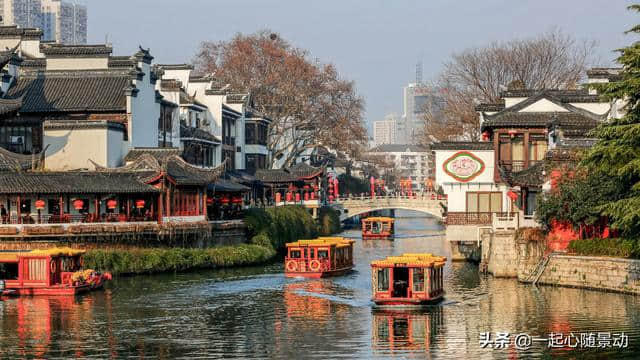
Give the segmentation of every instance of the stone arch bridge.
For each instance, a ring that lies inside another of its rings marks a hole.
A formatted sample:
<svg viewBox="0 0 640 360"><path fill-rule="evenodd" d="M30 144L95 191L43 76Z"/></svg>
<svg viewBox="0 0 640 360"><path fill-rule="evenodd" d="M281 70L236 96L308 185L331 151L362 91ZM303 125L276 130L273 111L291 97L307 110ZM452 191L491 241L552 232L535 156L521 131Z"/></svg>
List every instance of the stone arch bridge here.
<svg viewBox="0 0 640 360"><path fill-rule="evenodd" d="M415 211L425 213L439 219L443 219L443 213L447 205L447 200L446 196L442 196L431 193L417 196L412 197L404 196L376 196L375 198L367 197L362 197L340 198L335 204L341 211L341 221L351 217L370 212L379 210L392 209L402 209Z"/></svg>

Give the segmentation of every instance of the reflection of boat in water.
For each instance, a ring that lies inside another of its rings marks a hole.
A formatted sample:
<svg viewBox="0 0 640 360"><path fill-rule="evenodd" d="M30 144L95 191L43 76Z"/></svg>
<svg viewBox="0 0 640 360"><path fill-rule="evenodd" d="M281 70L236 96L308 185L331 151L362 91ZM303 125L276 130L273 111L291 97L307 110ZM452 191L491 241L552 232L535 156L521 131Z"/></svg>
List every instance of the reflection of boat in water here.
<svg viewBox="0 0 640 360"><path fill-rule="evenodd" d="M354 241L340 237L321 237L314 240L301 240L287 244L287 255L285 259L285 272L286 276L291 277L301 276L312 278L317 278L340 275L345 273L353 268L353 247Z"/></svg>
<svg viewBox="0 0 640 360"><path fill-rule="evenodd" d="M394 219L389 217L370 217L362 220L362 239L365 240L371 239L388 240L393 240L394 236Z"/></svg>
<svg viewBox="0 0 640 360"><path fill-rule="evenodd" d="M417 312L373 311L372 328L372 344L374 349L379 350L416 350L421 349L428 350L440 327L442 326L444 317L440 307L434 307L427 311Z"/></svg>
<svg viewBox="0 0 640 360"><path fill-rule="evenodd" d="M5 292L12 291L11 295L73 295L101 288L106 280L111 280L111 275L107 273L102 274L93 270L82 270L82 255L86 251L68 248L54 248L45 250L7 251L0 251L0 280L4 281Z"/></svg>
<svg viewBox="0 0 640 360"><path fill-rule="evenodd" d="M332 305L331 301L327 299L305 294L308 293L327 294L328 292L322 280L313 280L309 282L298 282L284 285L284 301L288 317L303 317L315 320L323 320L329 317L331 313Z"/></svg>
<svg viewBox="0 0 640 360"><path fill-rule="evenodd" d="M394 308L401 307L418 307L440 301L444 295L443 270L446 258L429 254L405 254L401 256L390 257L372 262L372 286L373 300L377 306Z"/></svg>

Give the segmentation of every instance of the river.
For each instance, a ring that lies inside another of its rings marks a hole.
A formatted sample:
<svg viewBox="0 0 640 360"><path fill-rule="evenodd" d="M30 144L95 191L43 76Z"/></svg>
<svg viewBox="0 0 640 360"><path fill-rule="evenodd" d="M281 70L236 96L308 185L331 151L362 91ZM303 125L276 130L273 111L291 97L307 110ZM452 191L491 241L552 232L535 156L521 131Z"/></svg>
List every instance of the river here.
<svg viewBox="0 0 640 360"><path fill-rule="evenodd" d="M569 288L537 287L521 284L512 279L496 279L478 274L476 264L447 262L445 270L446 301L416 314L389 314L372 312L370 298L370 260L405 252L430 252L449 256L449 250L441 228L434 220L403 213L397 222L398 238L394 241L362 241L357 230L344 231L343 236L357 238L355 251L356 269L346 276L320 280L288 279L283 276L281 263L249 268L116 278L105 290L75 298L18 298L0 302L0 357L59 358L82 357L113 358L131 357L174 358L275 358L279 359L312 358L320 359L341 358L385 359L464 358L497 359L567 357L621 357L636 358L640 347L640 297ZM550 349L546 341L534 341L529 349L515 349L512 344L504 349L482 348L479 343L480 333L523 333L544 339L551 333L574 334L603 332L601 341L606 341L606 333L625 333L628 337L628 348L579 349L568 346Z"/></svg>

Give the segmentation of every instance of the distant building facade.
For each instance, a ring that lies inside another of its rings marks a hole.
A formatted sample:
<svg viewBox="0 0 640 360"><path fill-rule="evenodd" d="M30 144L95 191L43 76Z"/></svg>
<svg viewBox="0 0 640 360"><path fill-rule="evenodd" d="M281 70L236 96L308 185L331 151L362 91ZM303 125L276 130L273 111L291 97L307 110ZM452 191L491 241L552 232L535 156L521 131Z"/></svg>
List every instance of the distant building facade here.
<svg viewBox="0 0 640 360"><path fill-rule="evenodd" d="M25 28L40 28L43 32L42 41L52 41L64 44L79 45L87 43L87 10L86 6L57 0L0 0L0 15L1 13L0 25L15 25Z"/></svg>
<svg viewBox="0 0 640 360"><path fill-rule="evenodd" d="M367 155L372 158L377 158L385 160L389 164L393 164L397 172L397 176L399 176L403 179L411 179L413 190L419 190L424 189L428 179L434 177L434 158L431 150L427 147L415 145L397 144L384 144L376 147L368 151Z"/></svg>
<svg viewBox="0 0 640 360"><path fill-rule="evenodd" d="M418 143L424 127L426 111L429 110L437 114L443 108L443 99L438 95L436 90L430 87L417 83L411 83L403 88L403 114L401 118L397 123L396 131L397 143L406 144L414 144Z"/></svg>
<svg viewBox="0 0 640 360"><path fill-rule="evenodd" d="M373 125L373 145L377 146L385 144L392 144L396 143L396 127L397 125L396 116L392 114L386 116L384 120L375 121Z"/></svg>

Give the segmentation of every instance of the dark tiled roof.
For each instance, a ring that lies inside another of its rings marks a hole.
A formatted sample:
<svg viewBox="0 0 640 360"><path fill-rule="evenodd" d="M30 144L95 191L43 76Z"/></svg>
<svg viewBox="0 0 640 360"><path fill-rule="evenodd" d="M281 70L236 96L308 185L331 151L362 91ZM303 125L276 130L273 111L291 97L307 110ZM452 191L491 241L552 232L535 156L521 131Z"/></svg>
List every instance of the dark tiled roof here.
<svg viewBox="0 0 640 360"><path fill-rule="evenodd" d="M323 172L323 169L321 168L314 167L303 162L294 165L289 168L290 173L294 175L299 178L308 178L317 176Z"/></svg>
<svg viewBox="0 0 640 360"><path fill-rule="evenodd" d="M555 148L547 151L545 155L545 160L558 161L578 161L580 158L579 152L579 148L567 146L558 146Z"/></svg>
<svg viewBox="0 0 640 360"><path fill-rule="evenodd" d="M24 172L20 173L14 172L0 172L0 183L2 183L2 187L0 187L0 193L7 194L69 194L92 193L98 194L139 193L153 193L160 191L152 187L139 181L132 174L124 173L82 172Z"/></svg>
<svg viewBox="0 0 640 360"><path fill-rule="evenodd" d="M434 143L430 145L431 150L493 150L493 144L490 142L441 142L439 143Z"/></svg>
<svg viewBox="0 0 640 360"><path fill-rule="evenodd" d="M423 152L427 152L430 150L426 147L417 145L401 144L384 144L371 149L367 152Z"/></svg>
<svg viewBox="0 0 640 360"><path fill-rule="evenodd" d="M246 192L252 190L248 187L230 180L222 179L218 179L213 183L209 184L208 188L215 192Z"/></svg>
<svg viewBox="0 0 640 360"><path fill-rule="evenodd" d="M245 102L248 95L249 94L228 94L226 98L226 102L232 104L236 104L240 103L241 104Z"/></svg>
<svg viewBox="0 0 640 360"><path fill-rule="evenodd" d="M485 103L477 105L475 108L476 111L489 112L494 112L501 111L505 109L505 103L503 102L501 103Z"/></svg>
<svg viewBox="0 0 640 360"><path fill-rule="evenodd" d="M165 70L192 70L194 69L193 65L187 64L158 64L158 68L159 67Z"/></svg>
<svg viewBox="0 0 640 360"><path fill-rule="evenodd" d="M13 48L2 51L0 51L0 69L5 67L4 66L6 65L13 59L17 58L16 51L20 44L19 43Z"/></svg>
<svg viewBox="0 0 640 360"><path fill-rule="evenodd" d="M126 94L125 89L131 86L130 75L121 72L105 71L88 71L56 72L49 71L22 75L16 84L9 89L7 98L16 98L23 97L23 105L20 112L58 112L91 111L119 112L126 111Z"/></svg>
<svg viewBox="0 0 640 360"><path fill-rule="evenodd" d="M224 117L226 111L228 115L229 114L232 115L235 117L241 117L242 115L243 114L239 112L228 106L224 104L222 104L223 114Z"/></svg>
<svg viewBox="0 0 640 360"><path fill-rule="evenodd" d="M587 89L559 90L555 89L551 90L552 89L538 90L526 89L524 90L510 90L501 92L501 97L531 97L543 92L551 96L564 103L589 103L600 102L600 98L599 95L590 95Z"/></svg>
<svg viewBox="0 0 640 360"><path fill-rule="evenodd" d="M19 110L22 106L22 97L15 99L4 99L0 98L0 115L3 115L11 113Z"/></svg>
<svg viewBox="0 0 640 360"><path fill-rule="evenodd" d="M220 143L221 141L219 138L205 130L193 127L189 127L182 125L180 127L180 137L183 139L189 139L204 140L204 141Z"/></svg>
<svg viewBox="0 0 640 360"><path fill-rule="evenodd" d="M165 173L179 185L184 185L203 186L214 181L219 178L224 171L226 167L225 163L213 169L204 169L196 167L184 161L181 157L176 155L172 156L165 154L159 156L151 151L146 151L142 150L136 155L134 160L119 168L107 168L96 166L98 171L108 173L122 173L137 174L138 178L144 181L149 181L153 178Z"/></svg>
<svg viewBox="0 0 640 360"><path fill-rule="evenodd" d="M16 171L33 169L37 169L42 167L43 163L42 154L26 155L14 153L1 147L0 148L0 171Z"/></svg>
<svg viewBox="0 0 640 360"><path fill-rule="evenodd" d="M587 74L588 78L595 79L607 79L610 81L615 81L620 79L620 75L619 75L623 68L593 68L588 70L587 69Z"/></svg>
<svg viewBox="0 0 640 360"><path fill-rule="evenodd" d="M181 105L196 105L200 107L206 108L208 107L197 100L196 100L194 96L191 96L184 91L184 89L180 89L180 92L179 101Z"/></svg>
<svg viewBox="0 0 640 360"><path fill-rule="evenodd" d="M265 183L285 183L294 182L298 181L298 177L289 171L281 169L257 169L255 175L256 178Z"/></svg>
<svg viewBox="0 0 640 360"><path fill-rule="evenodd" d="M543 174L544 166L543 162L539 162L524 170L516 172L511 172L507 170L500 166L499 168L502 179L506 181L509 185L514 186L539 187L544 183L544 176Z"/></svg>
<svg viewBox="0 0 640 360"><path fill-rule="evenodd" d="M108 67L113 68L129 68L137 65L135 60L131 58L133 57L127 56L110 56L108 62Z"/></svg>
<svg viewBox="0 0 640 360"><path fill-rule="evenodd" d="M558 121L565 126L569 126L573 125L578 126L589 124L597 123L597 121L580 114L568 112L560 112L556 113L546 112L510 112L494 118L488 119L482 124L483 129L488 128L539 127L547 127L554 121Z"/></svg>
<svg viewBox="0 0 640 360"><path fill-rule="evenodd" d="M52 44L42 45L41 49L42 53L48 56L54 55L55 56L93 56L110 55L112 52L112 48L109 46L101 44L99 45L74 45Z"/></svg>
<svg viewBox="0 0 640 360"><path fill-rule="evenodd" d="M15 25L9 26L0 26L0 36L4 37L15 36L19 36L23 38L35 38L39 39L43 33L40 29L36 28L25 28L19 27Z"/></svg>
<svg viewBox="0 0 640 360"><path fill-rule="evenodd" d="M46 59L40 58L36 58L32 59L25 59L21 62L20 66L22 70L23 69L28 68L28 70L40 69L40 68L44 69L46 66Z"/></svg>
<svg viewBox="0 0 640 360"><path fill-rule="evenodd" d="M181 89L182 88L182 84L179 80L173 79L161 79L160 85L162 90L170 90L177 91Z"/></svg>
<svg viewBox="0 0 640 360"><path fill-rule="evenodd" d="M133 56L139 61L146 62L144 63L150 64L151 62L154 58L150 53L150 49L145 49L141 47L143 46L139 46L139 51L134 54Z"/></svg>
<svg viewBox="0 0 640 360"><path fill-rule="evenodd" d="M134 148L128 152L124 159L125 162L129 162L136 161L140 159L147 154L151 156L160 162L165 162L169 159L175 156L179 156L183 153L180 149L176 148Z"/></svg>

